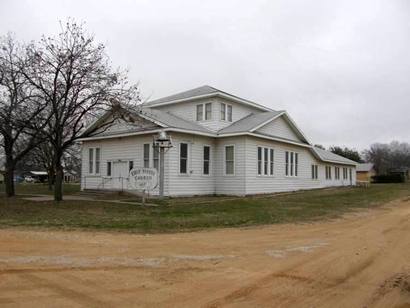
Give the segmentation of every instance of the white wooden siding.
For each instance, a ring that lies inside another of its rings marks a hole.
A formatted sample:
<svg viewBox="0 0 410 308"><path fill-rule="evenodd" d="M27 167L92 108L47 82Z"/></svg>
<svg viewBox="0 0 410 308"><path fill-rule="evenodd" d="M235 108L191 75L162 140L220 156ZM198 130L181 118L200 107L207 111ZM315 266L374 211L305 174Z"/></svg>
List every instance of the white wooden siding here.
<svg viewBox="0 0 410 308"><path fill-rule="evenodd" d="M302 141L287 122L284 120L283 116L280 117L267 124L256 131L261 133L279 137L295 141L302 142Z"/></svg>
<svg viewBox="0 0 410 308"><path fill-rule="evenodd" d="M317 160L311 153L309 149L254 137L247 137L243 136L224 138L215 138L205 137L188 134L170 133L175 146L166 153L164 162L165 172L164 194L171 196L183 196L216 194L239 195L267 193L334 186L350 185L349 174L347 180L343 180L343 165L339 165L340 169L340 180L336 180L334 174L335 164L326 164ZM107 177L107 161L126 161L133 160L135 167L143 167L143 145L148 143L152 146L153 135L142 135L129 137L83 142L82 149L82 189L113 189L112 182ZM257 146L274 148L274 176L257 176ZM298 177L285 177L285 151L293 151L299 153ZM88 151L90 147L101 147L100 175L89 175L88 170ZM225 175L225 149L226 145L234 145L235 157L235 175ZM188 144L188 158L187 175L179 174L179 145L182 141ZM203 145L210 145L210 175L203 175ZM318 164L318 180L311 178L311 164ZM332 180L325 180L325 165L330 165L332 169ZM346 166L352 169L352 184L356 184L356 173L353 166ZM150 146L150 166L153 166L152 155L153 148ZM152 194L158 194L157 188Z"/></svg>
<svg viewBox="0 0 410 308"><path fill-rule="evenodd" d="M252 137L247 137L246 142L246 158L245 162L246 166L246 194L255 194L275 192L292 191L304 189L320 188L330 186L345 186L350 185L349 175L347 180L343 180L342 170L340 180L335 180L334 175L334 170L335 164L330 164L332 167L332 180L325 180L325 164L317 160L311 153L309 149L278 142L265 140L260 138ZM274 148L274 176L257 175L257 146ZM291 177L285 175L285 151L292 151L298 153L298 176ZM312 163L318 165L318 179L312 179L311 174L311 167ZM352 184L355 184L354 168L352 171ZM342 168L347 166L339 165L335 165Z"/></svg>

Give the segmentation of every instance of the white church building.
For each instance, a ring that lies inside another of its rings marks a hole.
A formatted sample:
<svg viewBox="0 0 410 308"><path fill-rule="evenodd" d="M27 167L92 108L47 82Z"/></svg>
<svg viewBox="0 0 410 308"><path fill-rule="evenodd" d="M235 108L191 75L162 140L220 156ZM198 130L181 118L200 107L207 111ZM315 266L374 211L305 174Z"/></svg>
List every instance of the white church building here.
<svg viewBox="0 0 410 308"><path fill-rule="evenodd" d="M159 168L159 154L153 147L153 137L163 130L172 138L172 147L166 152L164 162L164 196L218 195L244 195L290 191L336 186L356 185L356 162L313 146L286 111L276 111L256 103L208 86L203 86L191 90L148 102L142 105L139 111L130 113L128 117L122 118L107 129L102 130L91 137L81 139L82 149L82 189L129 190L129 171L135 167ZM94 125L101 125L106 119L102 119ZM158 188L151 193L158 195Z"/></svg>

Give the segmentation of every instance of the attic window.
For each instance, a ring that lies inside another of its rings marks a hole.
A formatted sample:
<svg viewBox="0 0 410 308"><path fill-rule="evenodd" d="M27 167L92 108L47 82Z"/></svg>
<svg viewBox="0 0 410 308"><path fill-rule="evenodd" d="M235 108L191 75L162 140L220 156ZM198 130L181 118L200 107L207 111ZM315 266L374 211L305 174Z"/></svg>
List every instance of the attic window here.
<svg viewBox="0 0 410 308"><path fill-rule="evenodd" d="M196 120L198 121L202 121L203 119L203 104L198 104L200 105L196 105Z"/></svg>
<svg viewBox="0 0 410 308"><path fill-rule="evenodd" d="M221 117L220 117L222 121L227 121L232 122L232 105L228 105L224 103L221 103Z"/></svg>

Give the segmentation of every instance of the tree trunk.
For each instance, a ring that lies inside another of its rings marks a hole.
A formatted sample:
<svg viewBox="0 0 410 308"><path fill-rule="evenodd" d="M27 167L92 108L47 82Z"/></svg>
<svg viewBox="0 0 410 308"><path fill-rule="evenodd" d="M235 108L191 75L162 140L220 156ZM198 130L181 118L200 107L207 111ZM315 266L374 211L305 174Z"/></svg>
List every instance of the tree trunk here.
<svg viewBox="0 0 410 308"><path fill-rule="evenodd" d="M54 195L54 200L57 201L62 201L63 199L63 190L62 192L63 186L62 188L63 182L63 168L59 159L56 163L55 170L55 176Z"/></svg>
<svg viewBox="0 0 410 308"><path fill-rule="evenodd" d="M6 147L5 152L6 156L5 173L4 178L5 176L5 187L6 195L7 197L11 197L15 196L14 174L15 164L13 161L13 159L11 147L7 146Z"/></svg>
<svg viewBox="0 0 410 308"><path fill-rule="evenodd" d="M14 168L11 168L6 166L6 171L4 175L5 185L5 189L6 195L7 197L11 197L15 196L14 176Z"/></svg>

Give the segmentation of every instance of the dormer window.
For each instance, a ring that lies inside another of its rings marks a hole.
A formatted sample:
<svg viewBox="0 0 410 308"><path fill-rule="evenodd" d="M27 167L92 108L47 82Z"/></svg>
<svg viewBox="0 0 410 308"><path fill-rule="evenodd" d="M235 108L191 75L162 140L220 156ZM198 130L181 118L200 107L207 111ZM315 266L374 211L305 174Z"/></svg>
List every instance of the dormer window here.
<svg viewBox="0 0 410 308"><path fill-rule="evenodd" d="M205 104L205 120L211 120L212 114L212 103L209 103Z"/></svg>
<svg viewBox="0 0 410 308"><path fill-rule="evenodd" d="M230 122L232 122L232 105L227 105L227 120Z"/></svg>
<svg viewBox="0 0 410 308"><path fill-rule="evenodd" d="M199 121L207 120L211 120L212 116L212 103L207 103L205 104L200 104L196 105L196 120ZM205 114L205 119L204 117Z"/></svg>
<svg viewBox="0 0 410 308"><path fill-rule="evenodd" d="M196 120L198 121L202 121L203 119L203 104L200 104L196 106L197 110L196 108Z"/></svg>
<svg viewBox="0 0 410 308"><path fill-rule="evenodd" d="M222 103L220 104L221 108L221 114L220 112L221 117L222 122L223 121L227 121L232 122L232 105L228 105L224 103Z"/></svg>

